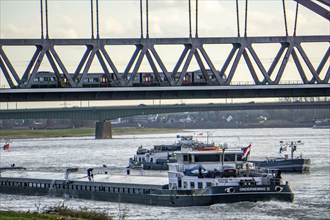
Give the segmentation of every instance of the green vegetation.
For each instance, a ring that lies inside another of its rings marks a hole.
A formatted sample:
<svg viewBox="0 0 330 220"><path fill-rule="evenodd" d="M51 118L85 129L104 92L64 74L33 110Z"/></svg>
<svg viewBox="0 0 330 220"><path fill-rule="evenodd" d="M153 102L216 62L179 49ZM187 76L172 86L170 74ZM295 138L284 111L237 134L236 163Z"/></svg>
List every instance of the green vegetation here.
<svg viewBox="0 0 330 220"><path fill-rule="evenodd" d="M90 136L94 136L95 132L95 128L76 128L72 129L40 129L36 130L26 129L12 129L0 130L0 139L14 139L35 138L39 138L62 137L75 137ZM155 128L113 128L113 135L118 135L141 134L149 134L166 133L183 132L179 129Z"/></svg>
<svg viewBox="0 0 330 220"><path fill-rule="evenodd" d="M40 129L36 130L28 129L16 129L0 130L0 138L5 139L11 139L16 138L14 139L21 138L37 138L58 137L72 137L85 136L89 136L94 135L94 131L95 132L93 128L78 128L76 129Z"/></svg>
<svg viewBox="0 0 330 220"><path fill-rule="evenodd" d="M86 208L81 208L77 210L69 208L63 203L56 206L47 208L41 213L20 212L8 211L0 211L0 220L18 220L16 219L24 220L31 220L29 219L38 220L60 220L58 219L65 220L87 220L85 219L92 220L111 220L115 217L110 216L105 212L101 212L90 210ZM122 220L126 219L126 211L122 210L121 214L118 218Z"/></svg>

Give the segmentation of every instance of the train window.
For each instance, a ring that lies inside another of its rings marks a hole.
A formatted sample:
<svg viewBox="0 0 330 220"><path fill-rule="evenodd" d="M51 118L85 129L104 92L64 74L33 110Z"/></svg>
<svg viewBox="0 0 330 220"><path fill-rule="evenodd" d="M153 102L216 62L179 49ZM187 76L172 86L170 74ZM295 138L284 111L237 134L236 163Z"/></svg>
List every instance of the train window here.
<svg viewBox="0 0 330 220"><path fill-rule="evenodd" d="M100 82L99 78L93 78L93 82Z"/></svg>

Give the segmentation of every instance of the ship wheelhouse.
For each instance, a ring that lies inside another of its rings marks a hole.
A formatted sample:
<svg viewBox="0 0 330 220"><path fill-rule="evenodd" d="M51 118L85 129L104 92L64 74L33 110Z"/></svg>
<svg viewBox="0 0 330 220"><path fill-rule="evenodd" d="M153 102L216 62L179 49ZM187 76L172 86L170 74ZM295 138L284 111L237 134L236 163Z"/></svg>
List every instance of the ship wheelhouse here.
<svg viewBox="0 0 330 220"><path fill-rule="evenodd" d="M202 190L208 187L215 186L219 186L225 183L236 182L238 178L234 179L229 177L236 177L237 171L243 167L244 162L242 158L243 152L239 149L230 149L232 150L210 151L200 151L180 152L176 154L177 163L169 164L169 189L186 190Z"/></svg>

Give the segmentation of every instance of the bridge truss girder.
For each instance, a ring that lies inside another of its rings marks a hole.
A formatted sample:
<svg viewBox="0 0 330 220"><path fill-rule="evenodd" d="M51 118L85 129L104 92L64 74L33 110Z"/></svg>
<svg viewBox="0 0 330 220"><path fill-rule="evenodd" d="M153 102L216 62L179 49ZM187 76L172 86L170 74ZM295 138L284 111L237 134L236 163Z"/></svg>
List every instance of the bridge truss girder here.
<svg viewBox="0 0 330 220"><path fill-rule="evenodd" d="M325 65L329 62L330 46L326 51L317 67L313 66L311 60L303 48L302 43L330 43L330 35L322 36L288 36L266 37L225 37L203 38L156 38L106 39L0 39L0 68L10 88L31 88L30 75L38 72L41 63L44 59L48 60L60 85L64 87L81 88L84 79L89 72L93 59L97 58L111 87L129 87L133 85L133 81L145 57L152 70L153 75L157 82L157 86L181 86L190 64L193 59L197 62L206 85L219 86L227 86L232 84L232 80L240 62L243 58L255 85L277 85L281 84L282 75L287 65L289 58L292 58L301 78L302 84L329 84L330 72L330 67ZM18 74L10 60L3 49L4 46L35 46L36 49L23 74ZM81 59L74 73L69 73L62 60L55 48L57 46L85 46L86 50ZM123 45L135 46L135 49L123 73L119 73L118 69L105 47L110 45ZM170 72L154 47L159 45L168 45L183 46L183 50L173 69ZM206 45L233 45L224 63L217 69L204 47ZM259 44L277 44L281 46L267 70L253 46ZM313 77L309 80L301 62L308 67L308 74ZM319 77L323 68L328 68L323 78ZM60 83L65 78L66 85ZM262 77L258 76L258 70Z"/></svg>
<svg viewBox="0 0 330 220"><path fill-rule="evenodd" d="M1 110L0 119L4 120L13 119L63 119L86 120L99 120L97 121L111 120L138 115L159 114L185 112L196 112L219 111L237 111L260 110L274 110L291 109L289 110L298 109L330 109L330 102L280 102L278 103L248 103L204 104L174 105L135 106L124 106L102 107L91 107L68 108L30 109Z"/></svg>

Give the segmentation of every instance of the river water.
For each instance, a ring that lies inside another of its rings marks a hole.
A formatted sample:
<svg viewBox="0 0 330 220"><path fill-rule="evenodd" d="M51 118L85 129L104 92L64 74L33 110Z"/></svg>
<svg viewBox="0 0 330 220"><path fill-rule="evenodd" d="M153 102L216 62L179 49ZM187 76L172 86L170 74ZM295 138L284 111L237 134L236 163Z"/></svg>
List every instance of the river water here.
<svg viewBox="0 0 330 220"><path fill-rule="evenodd" d="M63 198L24 196L0 194L0 210L33 211L43 210L47 207L59 205L63 202L67 206L74 208L88 208L108 213L116 218L124 214L127 219L280 219L330 219L330 129L292 128L277 128L273 129L235 129L203 130L203 133L209 132L209 141L217 143L227 143L231 146L246 146L252 142L250 160L260 160L266 157L278 157L279 141L301 141L305 144L298 147L297 157L301 152L304 157L311 159L311 172L304 174L282 174L283 178L289 181L295 194L295 199L293 203L279 202L275 201L254 203L246 202L231 204L220 204L204 207L182 207L178 208L162 207L155 207L142 205L104 202L75 199L68 200ZM115 136L110 140L95 140L94 137L29 139L14 140L8 153L1 150L1 166L8 166L14 163L18 166L23 166L32 170L63 171L65 167L79 167L83 170L89 167L96 167L104 164L108 166L110 173L125 173L129 158L134 155L138 146L150 147L154 144L170 144L176 141L177 133L169 134L135 135ZM192 135L202 132L199 130L189 130L181 135ZM153 171L153 175L167 175L159 171ZM206 142L206 137L198 136L198 140ZM145 171L143 175L152 175Z"/></svg>

